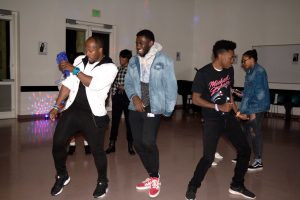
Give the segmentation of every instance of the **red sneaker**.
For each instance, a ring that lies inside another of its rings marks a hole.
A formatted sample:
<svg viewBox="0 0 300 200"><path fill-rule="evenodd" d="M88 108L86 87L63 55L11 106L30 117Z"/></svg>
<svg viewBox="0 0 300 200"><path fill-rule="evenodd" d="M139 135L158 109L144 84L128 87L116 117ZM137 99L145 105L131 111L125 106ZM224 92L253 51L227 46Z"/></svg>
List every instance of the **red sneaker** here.
<svg viewBox="0 0 300 200"><path fill-rule="evenodd" d="M151 186L149 192L149 197L154 198L158 196L160 192L160 188L161 184L160 179L155 177L152 177L151 180L152 180L151 182Z"/></svg>
<svg viewBox="0 0 300 200"><path fill-rule="evenodd" d="M139 190L145 190L150 189L152 180L151 178L147 178L147 179L140 183L136 185L136 189Z"/></svg>

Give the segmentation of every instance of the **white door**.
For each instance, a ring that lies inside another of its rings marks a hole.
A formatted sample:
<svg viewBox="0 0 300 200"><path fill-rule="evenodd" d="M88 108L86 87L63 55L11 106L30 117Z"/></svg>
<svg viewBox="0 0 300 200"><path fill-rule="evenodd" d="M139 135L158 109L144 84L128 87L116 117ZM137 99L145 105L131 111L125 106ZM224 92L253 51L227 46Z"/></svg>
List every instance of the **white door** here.
<svg viewBox="0 0 300 200"><path fill-rule="evenodd" d="M4 12L0 14L0 119L16 118L17 114L16 94L17 94L16 86L17 84L16 75L17 69L16 71L17 63L17 36L16 31L17 25L16 21L17 17L16 14L9 11Z"/></svg>

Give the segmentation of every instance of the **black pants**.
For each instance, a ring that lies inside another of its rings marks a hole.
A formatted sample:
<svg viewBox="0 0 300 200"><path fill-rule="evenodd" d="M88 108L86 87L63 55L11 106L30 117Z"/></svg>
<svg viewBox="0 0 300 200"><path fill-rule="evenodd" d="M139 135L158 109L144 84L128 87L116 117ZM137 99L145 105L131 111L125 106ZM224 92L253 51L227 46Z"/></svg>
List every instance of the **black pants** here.
<svg viewBox="0 0 300 200"><path fill-rule="evenodd" d="M234 174L231 185L234 186L240 186L244 184L244 177L248 167L250 156L251 151L247 141L247 137L242 131L240 123L236 120L234 116L230 115L227 115L215 120L205 119L204 125L203 144L203 156L198 163L193 176L189 183L189 187L197 188L200 187L203 180L214 159L214 154L215 154L219 138L220 138L221 134L225 135L235 148L237 152L237 162L234 170Z"/></svg>
<svg viewBox="0 0 300 200"><path fill-rule="evenodd" d="M262 157L263 143L262 128L262 124L264 116L264 112L259 112L261 113L256 113L256 117L255 119L243 122L242 125L243 130L246 134L248 139L248 142L254 154L254 158L257 159L261 159Z"/></svg>
<svg viewBox="0 0 300 200"><path fill-rule="evenodd" d="M124 111L126 127L127 131L127 141L131 143L132 143L132 134L129 121L129 111L128 109L129 101L125 92L121 93L119 93L117 92L116 94L112 96L112 125L111 129L110 138L111 141L115 141L117 140L119 125L122 113Z"/></svg>
<svg viewBox="0 0 300 200"><path fill-rule="evenodd" d="M97 117L92 115L92 113L69 108L69 109L63 112L57 124L53 138L53 145L52 152L55 164L57 175L63 175L67 173L66 164L67 155L66 146L70 137L79 132L81 132L85 137L90 146L92 154L93 155L98 174L98 181L107 182L107 161L106 154L103 148L104 140L105 130L109 122L109 118L107 115L102 117Z"/></svg>
<svg viewBox="0 0 300 200"><path fill-rule="evenodd" d="M158 130L160 122L160 115L156 115L153 117L149 117L147 112L143 112L129 111L129 119L131 126L133 137L133 141L134 147L138 154L146 170L150 177L158 177L159 167L159 153L156 142Z"/></svg>

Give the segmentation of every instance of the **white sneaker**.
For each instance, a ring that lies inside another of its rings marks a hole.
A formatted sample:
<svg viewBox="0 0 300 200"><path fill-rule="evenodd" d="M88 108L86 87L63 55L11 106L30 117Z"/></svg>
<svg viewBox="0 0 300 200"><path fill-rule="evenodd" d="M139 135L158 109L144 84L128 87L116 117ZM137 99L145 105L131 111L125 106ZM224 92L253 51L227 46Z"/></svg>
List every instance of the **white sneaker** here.
<svg viewBox="0 0 300 200"><path fill-rule="evenodd" d="M218 165L217 162L214 161L212 164L212 166L217 166Z"/></svg>
<svg viewBox="0 0 300 200"><path fill-rule="evenodd" d="M223 159L223 155L222 157L217 151L215 154L215 158L217 159L221 159L219 160Z"/></svg>

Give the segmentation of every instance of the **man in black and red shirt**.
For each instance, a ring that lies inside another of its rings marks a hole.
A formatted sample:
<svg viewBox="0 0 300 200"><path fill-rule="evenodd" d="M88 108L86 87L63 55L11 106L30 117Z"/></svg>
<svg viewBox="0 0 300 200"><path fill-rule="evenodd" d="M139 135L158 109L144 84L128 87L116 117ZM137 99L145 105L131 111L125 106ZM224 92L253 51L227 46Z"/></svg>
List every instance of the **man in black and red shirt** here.
<svg viewBox="0 0 300 200"><path fill-rule="evenodd" d="M186 199L193 200L196 198L196 193L213 161L219 138L223 133L237 150L237 162L231 184L229 190L230 193L240 195L250 199L255 199L255 195L244 187L244 177L247 170L250 158L250 148L247 142L246 135L242 133L241 127L237 119L236 119L234 110L236 109L231 92L231 88L234 80L232 66L234 58L234 52L236 45L233 41L221 40L216 42L213 48L213 54L214 58L213 62L205 66L198 71L195 77L192 88L192 99L194 104L202 107L202 113L204 120L203 147L203 156L198 163L193 176L188 185L188 188L186 194Z"/></svg>

